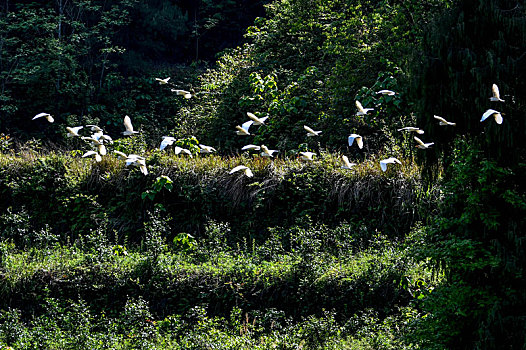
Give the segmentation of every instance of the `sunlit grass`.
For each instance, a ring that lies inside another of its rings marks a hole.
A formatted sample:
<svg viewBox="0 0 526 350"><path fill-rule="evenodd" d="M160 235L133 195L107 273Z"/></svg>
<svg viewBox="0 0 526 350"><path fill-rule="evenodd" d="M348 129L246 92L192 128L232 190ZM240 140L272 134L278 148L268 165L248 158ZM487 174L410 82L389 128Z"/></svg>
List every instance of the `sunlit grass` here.
<svg viewBox="0 0 526 350"><path fill-rule="evenodd" d="M421 169L412 159L401 159L403 165L390 167L385 173L380 170L379 161L382 157L375 155L371 155L363 161L350 160L356 163L352 170L342 169L341 153L322 153L312 162L303 161L296 157L288 158L277 157L273 159L257 156L248 156L244 155L224 157L217 155L197 155L192 158L185 155L174 155L167 152L152 151L144 155L151 170L154 175L164 175L174 170L184 172L213 176L228 172L232 168L241 164L250 167L257 176L270 174L279 176L288 172L299 171L307 167L324 169L328 172L343 174L349 177L358 177L375 176L390 177L399 176L408 178L418 176ZM92 172L118 174L125 168L124 161L111 154L104 156L102 162L96 163L92 158L82 158L80 151L71 151L62 153L27 150L23 150L17 153L0 153L0 164L4 169L14 171L32 166L37 161L53 158L63 162L67 170L68 176L74 179L82 179L88 176Z"/></svg>
<svg viewBox="0 0 526 350"><path fill-rule="evenodd" d="M313 261L307 261L301 256L293 253L283 254L271 259L263 259L249 254L232 252L220 254L219 257L199 263L188 257L177 252L166 252L159 256L156 263L148 262L155 268L154 273L165 279L177 278L181 283L199 283L203 281L214 284L221 280L258 285L262 287L295 279L305 269L301 267L307 264L316 268L304 272L313 283L322 285L329 281L351 282L360 279L371 279L381 278L389 269L394 273L400 273L396 269L404 266L405 254L394 246L386 245L386 247L364 251L357 254L350 254L342 259L326 254L317 255ZM149 260L147 252L129 251L125 254L116 254L112 246L102 247L107 252L102 255L92 252L87 252L74 246L57 245L51 248L32 248L28 250L13 250L5 252L1 266L4 287L14 288L21 283L37 283L44 276L55 282L73 283L81 276L95 273L112 277L116 280L125 281L129 278L139 277L141 266ZM410 263L404 269L409 268L415 271Z"/></svg>

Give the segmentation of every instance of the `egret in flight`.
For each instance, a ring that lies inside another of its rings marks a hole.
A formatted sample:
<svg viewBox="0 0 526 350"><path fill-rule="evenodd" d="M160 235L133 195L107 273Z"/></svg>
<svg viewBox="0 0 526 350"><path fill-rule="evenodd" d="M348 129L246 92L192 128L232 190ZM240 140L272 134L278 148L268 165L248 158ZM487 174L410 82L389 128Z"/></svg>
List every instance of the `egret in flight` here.
<svg viewBox="0 0 526 350"><path fill-rule="evenodd" d="M159 82L160 85L164 85L168 84L168 82L170 79L170 77L168 77L164 79L159 78L155 78L155 80Z"/></svg>
<svg viewBox="0 0 526 350"><path fill-rule="evenodd" d="M385 95L392 96L396 94L394 91L390 90L381 90L377 92L376 93L376 94L380 94Z"/></svg>
<svg viewBox="0 0 526 350"><path fill-rule="evenodd" d="M482 116L480 122L482 122L488 118L489 117L493 115L494 118L497 124L502 124L503 120L501 113L497 111L492 109L488 109Z"/></svg>
<svg viewBox="0 0 526 350"><path fill-rule="evenodd" d="M299 152L299 158L302 160L309 161L313 161L313 156L316 154L313 152Z"/></svg>
<svg viewBox="0 0 526 350"><path fill-rule="evenodd" d="M492 97L488 98L491 100L489 101L503 102L505 101L500 98L499 87L495 84L493 84L492 87Z"/></svg>
<svg viewBox="0 0 526 350"><path fill-rule="evenodd" d="M249 131L250 126L255 122L251 120L242 124L241 126L237 125L236 127L237 131L236 130L237 135L239 135L246 136L251 135Z"/></svg>
<svg viewBox="0 0 526 350"><path fill-rule="evenodd" d="M229 174L232 174L238 171L243 170L244 174L248 177L252 177L254 176L253 173L250 168L247 167L243 165L238 165L240 166L237 166L230 171Z"/></svg>
<svg viewBox="0 0 526 350"><path fill-rule="evenodd" d="M415 127L404 127L400 129L397 129L397 131L404 131L415 132L419 134L424 134L424 131L419 128Z"/></svg>
<svg viewBox="0 0 526 350"><path fill-rule="evenodd" d="M417 143L416 147L422 149L426 149L433 145L435 143L425 143L420 139L418 137L414 136L414 139Z"/></svg>
<svg viewBox="0 0 526 350"><path fill-rule="evenodd" d="M355 140L359 148L362 149L363 147L363 140L362 136L352 133L354 134L350 134L348 138L348 142L349 146L352 146Z"/></svg>
<svg viewBox="0 0 526 350"><path fill-rule="evenodd" d="M126 130L123 132L121 133L125 136L133 135L134 134L138 133L138 131L134 131L134 129L132 125L130 117L127 114L124 118L124 125Z"/></svg>
<svg viewBox="0 0 526 350"><path fill-rule="evenodd" d="M161 142L159 150L160 148L161 152L163 150L168 146L170 146L177 140L173 137L167 136L163 136L163 138Z"/></svg>
<svg viewBox="0 0 526 350"><path fill-rule="evenodd" d="M94 125L88 124L90 125L86 125L86 127L91 129L91 131L96 132L103 132L103 129L96 125Z"/></svg>
<svg viewBox="0 0 526 350"><path fill-rule="evenodd" d="M340 167L343 169L348 169L348 170L352 169L353 166L356 166L356 163L350 163L348 157L346 155L342 155L343 165Z"/></svg>
<svg viewBox="0 0 526 350"><path fill-rule="evenodd" d="M258 118L257 116L250 112L247 112L247 116L253 121L253 125L264 125L264 123L268 118L268 116L262 117L264 118Z"/></svg>
<svg viewBox="0 0 526 350"><path fill-rule="evenodd" d="M82 140L89 141L93 144L91 145L98 148L98 153L101 155L106 155L106 148L103 143L103 142L95 138L91 137L82 137L81 136Z"/></svg>
<svg viewBox="0 0 526 350"><path fill-rule="evenodd" d="M116 150L112 151L116 154L119 159L126 159L129 157L126 154L120 151Z"/></svg>
<svg viewBox="0 0 526 350"><path fill-rule="evenodd" d="M355 103L358 110L358 111L356 115L358 116L365 115L370 111L375 110L372 108L363 108L362 104L357 100L356 99Z"/></svg>
<svg viewBox="0 0 526 350"><path fill-rule="evenodd" d="M46 119L49 123L53 123L54 122L54 118L48 113L40 113L36 115L31 119L34 120L43 117L47 118Z"/></svg>
<svg viewBox="0 0 526 350"><path fill-rule="evenodd" d="M87 151L86 153L81 156L84 158L94 156L96 162L101 162L102 158L100 154L95 151Z"/></svg>
<svg viewBox="0 0 526 350"><path fill-rule="evenodd" d="M81 136L77 133L83 128L83 126L79 126L77 127L66 127L66 129L68 132L66 136L69 137L77 137Z"/></svg>
<svg viewBox="0 0 526 350"><path fill-rule="evenodd" d="M203 154L210 154L217 151L216 149L211 146L207 146L205 145L199 144L200 149L200 153Z"/></svg>
<svg viewBox="0 0 526 350"><path fill-rule="evenodd" d="M304 128L307 132L307 136L311 137L318 136L323 131L314 131L313 129L306 125L304 125Z"/></svg>
<svg viewBox="0 0 526 350"><path fill-rule="evenodd" d="M269 157L272 158L275 152L276 153L280 151L276 150L269 150L266 145L261 145L261 150L264 152L261 152L261 156L265 157Z"/></svg>
<svg viewBox="0 0 526 350"><path fill-rule="evenodd" d="M148 170L145 162L145 158L134 154L129 154L125 161L126 166L132 166L139 167L140 171L145 175L148 175Z"/></svg>
<svg viewBox="0 0 526 350"><path fill-rule="evenodd" d="M180 96L184 96L184 98L189 99L192 97L192 94L188 91L180 89L171 89L171 91L176 93L176 95Z"/></svg>
<svg viewBox="0 0 526 350"><path fill-rule="evenodd" d="M246 145L241 148L241 150L245 151L246 150L250 150L259 151L261 147L256 145L250 144L248 145Z"/></svg>
<svg viewBox="0 0 526 350"><path fill-rule="evenodd" d="M103 132L102 131L98 131L91 135L91 138L95 139L102 143L108 143L112 144L113 142L112 138L108 135L103 134Z"/></svg>
<svg viewBox="0 0 526 350"><path fill-rule="evenodd" d="M384 159L380 161L380 166L382 171L385 172L387 169L387 164L396 164L394 163L402 164L397 158L391 157L390 158Z"/></svg>
<svg viewBox="0 0 526 350"><path fill-rule="evenodd" d="M439 116L435 115L434 114L434 118L438 120L440 126L455 126L456 124L457 123L450 122L443 118Z"/></svg>
<svg viewBox="0 0 526 350"><path fill-rule="evenodd" d="M174 153L177 155L181 153L181 152L184 153L188 154L192 159L193 157L191 151L187 149L177 146L175 146L174 149Z"/></svg>

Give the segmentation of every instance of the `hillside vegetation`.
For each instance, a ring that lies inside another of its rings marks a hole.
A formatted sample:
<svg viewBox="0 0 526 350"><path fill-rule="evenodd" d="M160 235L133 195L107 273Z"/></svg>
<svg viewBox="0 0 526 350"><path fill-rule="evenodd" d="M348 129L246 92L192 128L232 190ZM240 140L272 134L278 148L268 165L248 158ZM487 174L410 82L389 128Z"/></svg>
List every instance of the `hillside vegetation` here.
<svg viewBox="0 0 526 350"><path fill-rule="evenodd" d="M381 0L180 1L92 0L58 0L49 2L2 2L0 11L0 348L21 349L523 349L526 345L525 219L526 215L524 139L526 5L525 1ZM250 136L236 135L236 126L248 121L248 112L266 120L263 126L250 125ZM87 125L95 124L114 139L101 147L99 139ZM248 143L280 151L275 155L240 149ZM126 114L137 132L122 136ZM391 157L400 160L382 172L379 161ZM363 137L363 148L347 142L352 133ZM81 126L80 136L69 137L66 127ZM493 83L500 87L500 101L491 101ZM174 144L160 151L162 137L171 136ZM502 120L492 116L481 122L482 113L491 108ZM230 171L240 165L248 166L253 175ZM53 116L54 122L32 117L43 111ZM433 145L418 149L414 135ZM400 129L409 126L421 127L422 135ZM342 155L357 165L342 169ZM456 124L440 126L436 114ZM357 114L357 101L372 111ZM305 125L322 132L309 138ZM215 147L213 154L203 154L203 144ZM82 156L99 152L100 160ZM125 161L114 151L125 152Z"/></svg>

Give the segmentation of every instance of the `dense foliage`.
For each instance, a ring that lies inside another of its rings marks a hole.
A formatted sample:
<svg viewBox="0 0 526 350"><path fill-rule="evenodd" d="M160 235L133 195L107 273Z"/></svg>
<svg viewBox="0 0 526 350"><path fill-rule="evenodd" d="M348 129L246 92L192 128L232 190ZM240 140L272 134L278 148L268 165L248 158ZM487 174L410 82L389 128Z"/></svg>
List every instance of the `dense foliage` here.
<svg viewBox="0 0 526 350"><path fill-rule="evenodd" d="M181 129L182 133L195 133L208 142L219 145L226 149L234 149L241 145L231 130L245 118L246 112L253 112L261 116L270 115L266 128L255 136L255 141L286 149L330 147L342 148L342 140L352 131L368 138L367 152L375 153L384 150L400 150L400 145L405 140L394 131L414 121L409 100L405 98L404 83L411 51L418 47L424 26L449 1L381 1L316 1L276 1L268 6L269 18L257 20L246 32L251 43L230 52L220 59L218 67L200 76L200 88L204 92L199 103L184 111L188 127ZM303 124L323 130L319 143L304 144ZM355 99L360 100L365 107L375 107L374 112L364 116L356 116ZM376 91L391 88L399 93L394 96L377 96ZM363 152L355 152L354 156L363 156Z"/></svg>
<svg viewBox="0 0 526 350"><path fill-rule="evenodd" d="M0 267L2 272L0 344L28 349L43 341L47 347L88 347L107 342L109 348L181 347L221 344L225 348L269 347L271 343L293 348L299 344L311 348L338 346L344 348L352 344L379 344L394 349L404 345L396 321L410 322L415 311L408 306L417 280L430 281L430 272L408 255L412 226L426 214L414 208L433 208L431 197L419 195L418 169L407 163L401 172L390 171L383 175L372 162L363 162L352 175L339 168L336 157L328 154L319 164L303 164L297 161L244 160L254 169L255 179L231 176L227 172L240 158L227 159L211 156L193 160L154 153L149 157L150 173L146 178L137 170L124 169L117 159L108 156L99 164L90 165L89 160L25 150L21 155L2 155L0 178L2 199ZM51 209L45 202L54 197Z"/></svg>
<svg viewBox="0 0 526 350"><path fill-rule="evenodd" d="M59 130L32 123L30 117L44 110L53 114L57 122L74 123L98 123L115 132L125 114L135 117L143 124L152 124L150 129L174 127L173 116L181 106L181 102L157 88L153 78L158 75L178 74L178 84L187 89L192 87L192 70L182 70L182 63L213 57L220 49L240 43L245 28L250 24L255 16L262 14L264 1L153 1L119 0L115 1L58 0L46 2L3 1L0 8L0 129L26 137L40 134L57 141L61 139Z"/></svg>
<svg viewBox="0 0 526 350"><path fill-rule="evenodd" d="M416 204L420 191L418 170L410 164L405 165L402 173L388 172L385 176L374 163L368 161L356 166L355 174L347 174L339 166L339 158L327 153L319 164L304 164L296 160L287 161L260 159L225 159L215 156L193 159L175 158L155 152L149 157L150 174L146 177L136 170L125 168L123 162L112 156L107 156L103 162L90 165L91 161L68 156L42 155L34 151L24 151L21 157L0 156L0 192L3 198L0 208L8 216L27 217L23 234L16 234L18 222L5 219L0 224L4 237L9 238L19 245L32 239L26 231L47 228L73 242L83 232L97 228L104 221L123 239L130 242L140 242L144 234L143 225L153 208L160 208L170 218L167 239L172 240L177 232L187 232L198 237L209 220L229 223L231 240L233 244L241 239L256 238L266 239L269 227L295 225L306 220L333 226L345 221L365 231L380 231L393 237L402 237L420 217ZM251 167L256 175L253 179L232 176L227 172L241 160ZM50 198L54 198L54 204L50 209L46 204Z"/></svg>
<svg viewBox="0 0 526 350"><path fill-rule="evenodd" d="M425 309L431 314L427 330L429 345L467 349L512 348L523 348L525 343L526 278L525 271L526 256L522 243L525 239L526 189L523 182L526 145L524 131L525 81L526 77L524 49L526 42L524 1L464 1L442 15L425 37L421 65L415 68L415 88L420 113L417 119L434 138L443 140L425 161L433 171L428 174L430 179L437 178L435 165L439 162L444 166L445 181L445 205L429 229L428 238L432 243L422 255L431 258L446 274L446 282L425 301ZM457 121L455 134L431 121L431 112ZM504 122L499 125L493 120L480 121L484 111L491 108L503 113ZM490 102L491 86L494 82L500 86L502 102Z"/></svg>

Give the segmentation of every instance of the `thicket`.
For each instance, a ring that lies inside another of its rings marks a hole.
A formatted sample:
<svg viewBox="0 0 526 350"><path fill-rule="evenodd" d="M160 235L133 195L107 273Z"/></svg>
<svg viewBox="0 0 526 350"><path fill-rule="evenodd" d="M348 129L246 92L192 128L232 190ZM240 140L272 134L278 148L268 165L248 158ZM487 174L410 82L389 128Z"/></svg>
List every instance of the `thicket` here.
<svg viewBox="0 0 526 350"><path fill-rule="evenodd" d="M167 0L153 1L119 0L113 1L57 0L45 2L23 1L3 1L0 8L0 130L24 139L39 136L56 143L63 139L63 130L45 127L31 121L31 117L43 111L53 114L57 123L72 124L98 123L113 135L122 128L122 117L127 114L144 126L145 132L174 128L173 116L185 104L166 90L159 89L153 78L174 75L173 81L180 88L193 89L197 72L223 48L238 45L243 40L242 34L255 17L263 14L263 1L175 1Z"/></svg>
<svg viewBox="0 0 526 350"><path fill-rule="evenodd" d="M430 182L437 177L437 167L444 169L444 201L427 231L429 245L418 253L423 259L430 259L437 270L445 272L445 281L424 300L423 309L429 316L419 328L427 348L492 349L506 348L517 349L525 347L526 314L525 271L526 256L524 248L526 203L524 181L524 153L526 146L524 134L525 78L525 17L523 1L462 1L441 16L424 38L423 50L415 69L414 91L417 99L418 121L434 139L443 140L423 161L429 170L426 177ZM455 133L434 124L429 117L432 113L454 119L457 123ZM480 122L482 113L491 108L502 112L505 120L502 124ZM490 102L491 86L495 82L500 88L503 102Z"/></svg>
<svg viewBox="0 0 526 350"><path fill-rule="evenodd" d="M433 206L433 199L423 195L418 183L418 171L410 164L405 164L402 172L390 171L384 175L373 162L362 162L353 175L342 171L335 156L328 154L317 164L303 164L297 161L243 160L254 169L255 178L230 176L227 171L241 158L223 159L216 156L188 159L154 153L149 157L150 174L146 177L137 170L126 169L114 157L107 157L99 164L68 156L27 151L23 155L5 154L1 155L2 239L0 260L2 325L0 344L29 349L39 342L48 347L74 348L105 343L110 347L134 348L197 347L215 344L227 348L267 347L277 343L286 348L300 346L308 348L377 344L394 349L405 345L397 321L410 323L415 311L408 306L420 283L431 282L430 272L407 255L412 228Z"/></svg>
<svg viewBox="0 0 526 350"><path fill-rule="evenodd" d="M228 223L231 228L230 238L234 243L243 238L265 238L269 227L281 226L288 227L307 220L334 226L346 220L361 230L372 232L378 230L393 237L402 237L423 214L419 207L424 198L432 208L432 199L422 197L418 171L411 163L405 164L399 172L393 171L383 174L373 160L363 162L350 174L341 169L339 155L325 154L318 164L306 164L296 160L236 158L224 159L214 156L186 159L154 152L148 159L150 173L147 177L136 171L125 167L122 161L109 155L100 163L94 163L90 160L53 153L46 155L28 150L16 156L4 154L0 156L0 192L2 196L0 213L27 218L25 230L48 227L54 232L73 241L84 231L97 228L103 221L107 221L110 230L116 230L120 237L130 242L140 242L144 237L143 223L154 208L160 208L170 219L168 233L186 232L198 237L209 220ZM12 238L18 244L31 239L26 233L16 234L19 223L4 219L0 224L5 238ZM227 172L241 161L250 166L255 174L254 178L232 176ZM53 197L53 206L47 205Z"/></svg>
<svg viewBox="0 0 526 350"><path fill-rule="evenodd" d="M405 88L412 51L419 47L425 25L452 2L446 1L333 1L277 1L267 5L268 17L258 19L247 31L248 44L228 52L219 59L217 68L209 70L200 76L199 89L203 92L199 102L183 110L180 119L184 121L178 135L194 134L206 142L233 151L239 148L244 141L231 132L233 127L245 120L247 110L261 116L270 116L265 127L254 136L254 141L269 144L280 149L344 149L346 136L353 131L367 139L364 152L348 149L355 157L362 158L367 154L389 151L401 152L410 157L410 147L399 147L405 140L396 130L414 122L412 102L406 98ZM324 132L317 142L305 143L303 127L304 123ZM355 100L360 100L364 106L376 108L373 112L363 116L356 116ZM397 90L396 96L380 96L375 93L382 89Z"/></svg>

